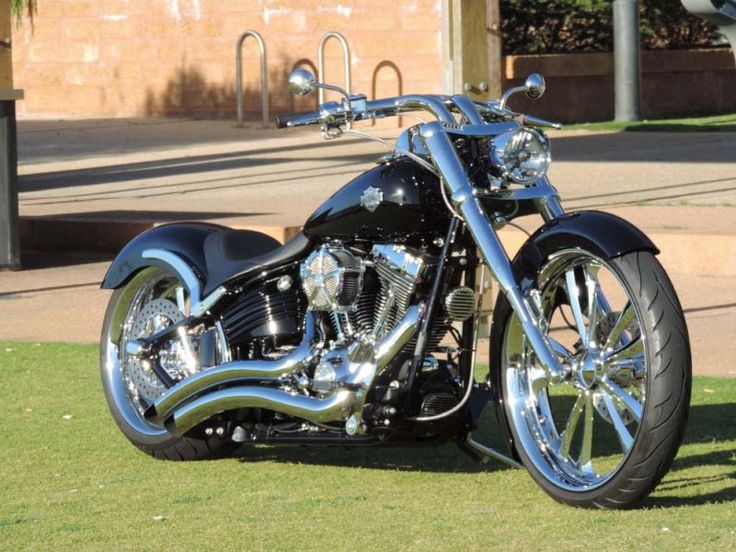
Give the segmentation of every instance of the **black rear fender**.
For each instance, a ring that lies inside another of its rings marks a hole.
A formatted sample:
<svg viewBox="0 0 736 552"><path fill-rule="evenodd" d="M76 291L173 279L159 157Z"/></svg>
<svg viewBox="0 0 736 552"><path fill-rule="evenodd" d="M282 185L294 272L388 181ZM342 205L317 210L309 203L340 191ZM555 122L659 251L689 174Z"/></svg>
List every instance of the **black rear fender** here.
<svg viewBox="0 0 736 552"><path fill-rule="evenodd" d="M280 245L278 241L262 233L253 231L232 231L226 227L212 224L196 223L175 223L154 228L139 235L126 245L117 256L105 275L101 287L105 289L116 289L125 285L137 272L146 267L157 266L166 269L179 276L188 288L195 301L204 293L210 293L214 287L222 283L221 265L228 263L227 253L219 250L218 237L235 234L240 241L245 243L250 252L254 256L276 249Z"/></svg>

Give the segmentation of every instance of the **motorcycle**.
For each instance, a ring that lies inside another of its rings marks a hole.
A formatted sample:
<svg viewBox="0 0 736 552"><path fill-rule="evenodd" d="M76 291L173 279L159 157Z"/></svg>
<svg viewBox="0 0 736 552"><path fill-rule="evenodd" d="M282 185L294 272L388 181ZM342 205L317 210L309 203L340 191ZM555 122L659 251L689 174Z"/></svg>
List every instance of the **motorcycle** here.
<svg viewBox="0 0 736 552"><path fill-rule="evenodd" d="M303 96L318 88L337 91L343 100L322 103L317 111L276 117L279 129L318 125L325 140L347 135L372 136L352 126L357 122L424 111L429 117L404 130L377 165L345 185L316 210L296 236L283 245L261 233L201 223L172 224L151 229L132 240L113 261L101 287L113 290L101 334L101 368L104 391L116 424L136 447L157 458L176 460L210 459L230 454L243 445L351 445L438 444L452 440L479 460L491 458L525 469L555 500L578 507L623 508L645 499L668 471L682 439L689 408L692 363L682 306L649 238L624 219L599 211L565 212L547 176L551 145L543 130L560 125L511 110L506 103L514 93L537 99L545 92L545 80L536 73L495 101L475 101L464 95L411 95L373 100L315 80L311 73L299 69L289 76L290 91ZM487 288L486 273L500 289L492 312L488 376L475 378L481 292ZM537 214L542 224L510 260L496 232L519 217ZM493 410L507 451L496 450L474 438L485 406Z"/></svg>

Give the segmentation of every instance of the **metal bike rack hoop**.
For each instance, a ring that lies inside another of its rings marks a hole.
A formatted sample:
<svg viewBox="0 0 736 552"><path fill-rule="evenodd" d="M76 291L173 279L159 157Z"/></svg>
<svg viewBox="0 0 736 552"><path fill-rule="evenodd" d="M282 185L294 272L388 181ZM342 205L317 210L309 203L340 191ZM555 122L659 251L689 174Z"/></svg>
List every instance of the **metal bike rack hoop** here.
<svg viewBox="0 0 736 552"><path fill-rule="evenodd" d="M329 31L324 34L320 40L318 48L318 82L324 82L324 50L326 42L331 38L335 38L340 42L343 49L344 56L345 78L345 89L349 96L351 89L351 78L350 55L350 50L346 37L340 33L335 31ZM319 101L320 104L324 103L324 89L318 89Z"/></svg>
<svg viewBox="0 0 736 552"><path fill-rule="evenodd" d="M268 84L267 57L265 43L262 36L256 30L247 30L239 36L236 46L236 79L237 125L242 127L244 123L243 102L242 63L242 49L244 41L247 37L252 36L258 44L260 55L261 104L262 118L262 124L264 128L268 127L269 119Z"/></svg>

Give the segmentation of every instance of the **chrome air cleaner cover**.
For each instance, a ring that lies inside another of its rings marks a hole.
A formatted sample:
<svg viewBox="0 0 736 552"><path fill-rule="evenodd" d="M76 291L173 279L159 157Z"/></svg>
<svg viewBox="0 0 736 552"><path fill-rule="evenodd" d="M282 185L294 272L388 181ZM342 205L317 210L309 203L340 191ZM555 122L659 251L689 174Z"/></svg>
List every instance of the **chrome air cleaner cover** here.
<svg viewBox="0 0 736 552"><path fill-rule="evenodd" d="M303 263L300 270L302 285L311 309L317 311L342 311L351 309L355 304L361 291L364 267L361 260L341 246L333 246L325 245L312 253Z"/></svg>

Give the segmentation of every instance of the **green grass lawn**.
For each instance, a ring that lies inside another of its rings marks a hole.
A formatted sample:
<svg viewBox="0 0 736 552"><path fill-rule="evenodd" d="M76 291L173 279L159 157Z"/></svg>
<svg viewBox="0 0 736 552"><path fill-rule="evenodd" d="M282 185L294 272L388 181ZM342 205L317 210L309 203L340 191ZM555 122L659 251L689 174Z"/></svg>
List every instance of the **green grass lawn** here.
<svg viewBox="0 0 736 552"><path fill-rule="evenodd" d="M696 378L688 435L672 470L642 509L630 511L582 511L556 504L538 489L526 472L493 464L477 465L451 444L438 448L382 449L265 448L245 449L239 458L197 463L176 463L153 460L139 452L122 437L107 412L99 382L96 346L0 343L0 549L288 549L343 550L356 548L446 550L501 548L522 550L541 549L736 549L736 379Z"/></svg>
<svg viewBox="0 0 736 552"><path fill-rule="evenodd" d="M736 113L723 115L704 117L652 120L632 122L618 122L614 121L569 125L565 125L565 130L583 130L649 132L736 132Z"/></svg>

